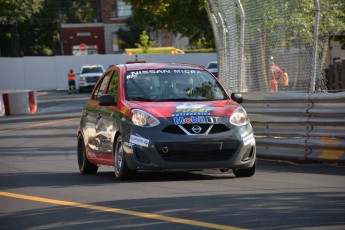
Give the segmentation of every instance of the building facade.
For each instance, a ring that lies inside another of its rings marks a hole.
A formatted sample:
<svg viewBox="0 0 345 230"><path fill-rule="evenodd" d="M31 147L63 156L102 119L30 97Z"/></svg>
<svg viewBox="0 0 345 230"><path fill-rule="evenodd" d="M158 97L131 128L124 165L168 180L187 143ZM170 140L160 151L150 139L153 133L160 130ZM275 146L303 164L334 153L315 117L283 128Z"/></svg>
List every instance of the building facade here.
<svg viewBox="0 0 345 230"><path fill-rule="evenodd" d="M63 55L76 55L99 54L110 54L123 53L119 46L120 41L117 33L120 28L125 30L128 29L126 23L128 18L132 16L132 7L121 0L95 0L94 10L96 16L92 23L68 24L61 24L61 35ZM150 34L150 38L155 40L157 46L174 46L178 48L184 48L188 46L188 39L179 36L175 36L171 33L166 31L156 31Z"/></svg>

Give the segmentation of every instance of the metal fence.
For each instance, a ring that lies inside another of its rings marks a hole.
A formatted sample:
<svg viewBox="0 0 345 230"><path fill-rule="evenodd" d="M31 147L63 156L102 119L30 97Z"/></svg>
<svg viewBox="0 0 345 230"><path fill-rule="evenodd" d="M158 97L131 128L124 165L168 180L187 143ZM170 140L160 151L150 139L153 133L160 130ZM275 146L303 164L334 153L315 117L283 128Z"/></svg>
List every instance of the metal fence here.
<svg viewBox="0 0 345 230"><path fill-rule="evenodd" d="M253 126L257 144L257 156L287 159L288 158L302 160L345 162L345 92L335 93L288 93L284 92L272 93L271 92L245 93L243 106L246 110Z"/></svg>
<svg viewBox="0 0 345 230"><path fill-rule="evenodd" d="M333 1L322 1L322 8L317 0L207 0L206 8L211 22L215 38L219 70L219 79L229 92L242 92L244 96L243 106L247 111L252 122L257 143L257 150L258 156L280 158L289 158L305 160L345 162L345 92L339 93L327 93L327 84L324 70L324 66L329 37L318 35L319 28L320 14L325 15L332 12L333 6ZM282 84L282 72L283 68L288 73L289 81L287 87ZM334 84L338 84L337 75Z"/></svg>
<svg viewBox="0 0 345 230"><path fill-rule="evenodd" d="M333 64L329 66L330 67L326 69L326 73L328 81L327 82L327 87L329 90L336 91L340 91L344 89L345 89L345 59L338 59L340 60L335 60Z"/></svg>
<svg viewBox="0 0 345 230"><path fill-rule="evenodd" d="M226 89L232 92L236 91L247 92L264 92L275 91L274 84L274 78L278 81L278 91L310 92L326 90L326 79L323 70L323 65L328 42L328 36L322 38L318 36L320 6L318 0L269 0L207 0L207 11L214 31L219 65L219 77ZM289 77L289 86L280 86L279 84L282 79L281 72L272 71L272 63L278 66L280 70L285 70Z"/></svg>

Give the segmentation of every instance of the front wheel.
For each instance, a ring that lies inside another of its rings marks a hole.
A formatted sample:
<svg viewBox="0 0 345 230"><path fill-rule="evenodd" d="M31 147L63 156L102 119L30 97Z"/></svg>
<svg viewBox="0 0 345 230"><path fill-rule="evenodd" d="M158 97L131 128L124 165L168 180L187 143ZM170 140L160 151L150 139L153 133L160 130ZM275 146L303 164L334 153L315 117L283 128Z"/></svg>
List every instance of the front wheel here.
<svg viewBox="0 0 345 230"><path fill-rule="evenodd" d="M256 163L254 163L254 165L252 167L243 169L233 169L233 172L236 177L250 177L254 175L255 173L256 167Z"/></svg>
<svg viewBox="0 0 345 230"><path fill-rule="evenodd" d="M115 174L116 178L120 180L125 179L129 179L133 177L135 173L135 172L129 169L126 162L123 147L122 138L123 137L119 136L116 142L115 148L114 151L114 164Z"/></svg>
<svg viewBox="0 0 345 230"><path fill-rule="evenodd" d="M87 158L86 153L84 141L82 135L79 135L78 138L78 142L77 153L78 163L79 169L82 174L94 174L97 172L98 168L98 166L91 163L89 161Z"/></svg>

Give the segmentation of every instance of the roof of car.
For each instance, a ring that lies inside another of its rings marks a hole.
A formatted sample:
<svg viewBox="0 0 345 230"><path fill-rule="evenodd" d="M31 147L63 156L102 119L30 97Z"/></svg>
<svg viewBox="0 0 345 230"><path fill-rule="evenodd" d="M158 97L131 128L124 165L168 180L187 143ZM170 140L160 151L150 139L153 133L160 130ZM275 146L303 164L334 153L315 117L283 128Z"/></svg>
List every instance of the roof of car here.
<svg viewBox="0 0 345 230"><path fill-rule="evenodd" d="M203 68L201 66L192 64L178 63L135 63L131 64L126 64L124 65L127 70L128 71L132 71L144 69L177 69L175 68L182 69L194 69L203 70Z"/></svg>

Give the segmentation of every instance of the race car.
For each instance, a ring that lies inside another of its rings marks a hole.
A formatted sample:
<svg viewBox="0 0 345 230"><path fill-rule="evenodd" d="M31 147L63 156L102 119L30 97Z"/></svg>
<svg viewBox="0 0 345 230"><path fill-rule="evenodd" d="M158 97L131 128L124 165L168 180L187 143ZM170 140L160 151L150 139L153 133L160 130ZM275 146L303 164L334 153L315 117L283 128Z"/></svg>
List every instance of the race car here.
<svg viewBox="0 0 345 230"><path fill-rule="evenodd" d="M254 175L256 166L256 145L253 130L245 110L240 104L243 100L242 94L236 93L228 94L217 79L204 68L198 65L170 63L136 63L115 65L104 73L95 86L87 103L84 105L77 133L77 153L79 170L83 174L92 174L97 172L99 166L105 165L114 167L116 179L129 179L144 171L220 169L223 173L231 169L236 177L250 177Z"/></svg>

